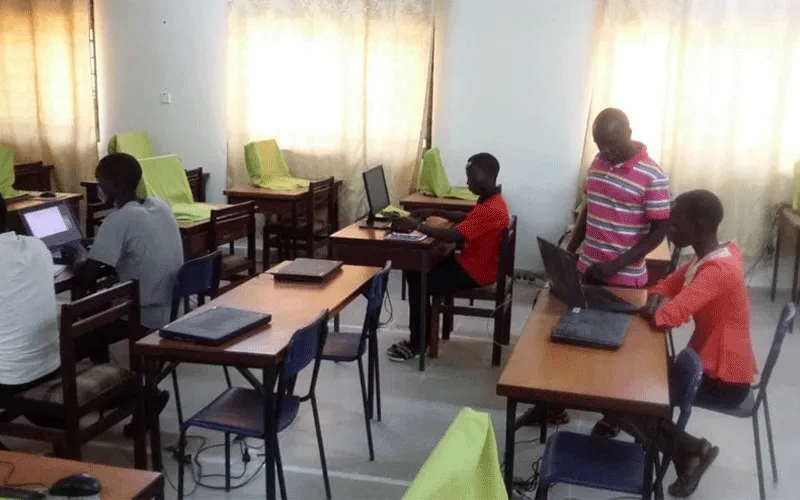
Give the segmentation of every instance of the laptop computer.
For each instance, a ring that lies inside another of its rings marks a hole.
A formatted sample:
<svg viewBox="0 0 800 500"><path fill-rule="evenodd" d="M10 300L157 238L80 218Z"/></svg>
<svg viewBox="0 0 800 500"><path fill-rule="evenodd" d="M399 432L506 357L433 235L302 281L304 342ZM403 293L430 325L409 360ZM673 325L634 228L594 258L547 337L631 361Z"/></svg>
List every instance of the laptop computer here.
<svg viewBox="0 0 800 500"><path fill-rule="evenodd" d="M239 334L261 325L268 324L271 320L271 315L269 314L217 306L191 316L184 317L166 325L160 330L159 334L162 338L212 346L219 346Z"/></svg>
<svg viewBox="0 0 800 500"><path fill-rule="evenodd" d="M604 349L617 350L623 343L632 318L630 314L614 313L589 309L579 309L575 308L566 313L553 330L550 337L551 341Z"/></svg>
<svg viewBox="0 0 800 500"><path fill-rule="evenodd" d="M276 281L293 281L316 282L323 282L329 278L342 267L343 262L330 260L318 259L299 258L286 265L274 271L270 271Z"/></svg>
<svg viewBox="0 0 800 500"><path fill-rule="evenodd" d="M541 238L537 238L546 273L551 285L550 291L572 308L588 309L629 314L639 312L642 308L629 303L610 292L600 287L586 287L582 285L580 276L577 269L574 255L552 243Z"/></svg>
<svg viewBox="0 0 800 500"><path fill-rule="evenodd" d="M20 210L20 217L28 234L42 240L54 256L54 261L60 264L60 250L65 246L81 242L84 238L82 230L71 206L67 201L62 200L49 204L27 208Z"/></svg>

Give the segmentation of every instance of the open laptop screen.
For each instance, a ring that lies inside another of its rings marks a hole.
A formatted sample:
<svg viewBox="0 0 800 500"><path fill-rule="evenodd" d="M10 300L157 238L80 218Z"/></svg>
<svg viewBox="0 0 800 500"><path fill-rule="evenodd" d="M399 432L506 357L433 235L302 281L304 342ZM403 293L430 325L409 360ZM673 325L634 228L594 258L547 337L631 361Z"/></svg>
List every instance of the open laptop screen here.
<svg viewBox="0 0 800 500"><path fill-rule="evenodd" d="M83 237L80 227L70 205L64 201L43 207L36 207L21 211L20 215L29 235L41 239L50 250L55 250L69 243L80 241Z"/></svg>

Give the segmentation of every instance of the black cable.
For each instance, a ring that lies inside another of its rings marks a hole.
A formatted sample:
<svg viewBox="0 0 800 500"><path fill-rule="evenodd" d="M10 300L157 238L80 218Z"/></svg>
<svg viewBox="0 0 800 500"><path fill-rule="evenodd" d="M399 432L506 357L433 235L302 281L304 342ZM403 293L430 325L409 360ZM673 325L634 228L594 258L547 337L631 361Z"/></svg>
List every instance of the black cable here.
<svg viewBox="0 0 800 500"><path fill-rule="evenodd" d="M379 320L378 325L379 328L383 328L390 324L393 318L393 304L389 292L388 285L385 292L385 299L383 305L384 311L388 312L389 316L384 322Z"/></svg>

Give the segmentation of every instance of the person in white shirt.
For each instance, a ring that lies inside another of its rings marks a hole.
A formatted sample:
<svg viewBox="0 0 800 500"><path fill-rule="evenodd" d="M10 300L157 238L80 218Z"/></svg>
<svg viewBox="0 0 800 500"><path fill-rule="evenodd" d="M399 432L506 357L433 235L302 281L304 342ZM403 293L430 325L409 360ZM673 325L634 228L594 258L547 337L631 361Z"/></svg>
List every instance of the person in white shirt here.
<svg viewBox="0 0 800 500"><path fill-rule="evenodd" d="M8 217L6 203L0 195L0 408L7 407L12 397L17 394L26 391L59 374L60 360L58 317L54 286L54 273L52 255L43 242L37 238L18 235L8 229L7 221Z"/></svg>

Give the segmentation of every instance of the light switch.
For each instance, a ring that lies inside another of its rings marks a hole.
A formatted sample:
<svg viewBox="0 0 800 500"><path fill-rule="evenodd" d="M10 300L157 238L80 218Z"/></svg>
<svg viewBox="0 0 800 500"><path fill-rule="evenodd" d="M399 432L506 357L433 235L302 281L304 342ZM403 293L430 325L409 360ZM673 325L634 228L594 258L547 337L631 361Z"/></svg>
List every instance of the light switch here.
<svg viewBox="0 0 800 500"><path fill-rule="evenodd" d="M163 92L161 95L160 102L163 104L171 104L172 100L172 98L171 93L167 92Z"/></svg>

